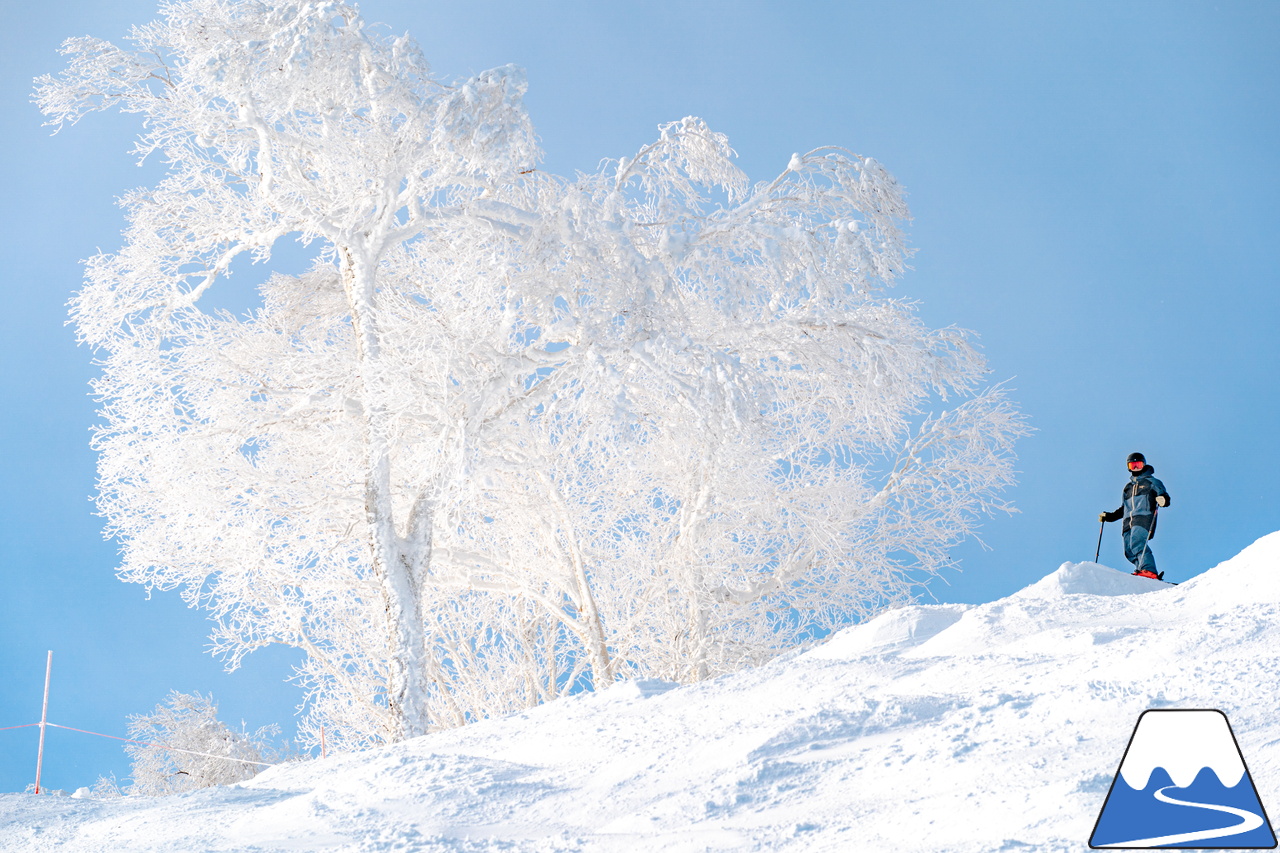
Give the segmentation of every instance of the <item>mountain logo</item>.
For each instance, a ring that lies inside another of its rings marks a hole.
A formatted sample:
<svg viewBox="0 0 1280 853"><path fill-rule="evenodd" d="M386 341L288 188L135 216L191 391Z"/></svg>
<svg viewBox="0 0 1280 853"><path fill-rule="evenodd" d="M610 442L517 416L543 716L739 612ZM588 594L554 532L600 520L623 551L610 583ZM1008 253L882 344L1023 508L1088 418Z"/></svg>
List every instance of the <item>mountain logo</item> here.
<svg viewBox="0 0 1280 853"><path fill-rule="evenodd" d="M1138 720L1089 841L1090 848L1186 849L1191 848L1235 849L1274 849L1278 844L1227 718L1220 710L1146 710Z"/></svg>

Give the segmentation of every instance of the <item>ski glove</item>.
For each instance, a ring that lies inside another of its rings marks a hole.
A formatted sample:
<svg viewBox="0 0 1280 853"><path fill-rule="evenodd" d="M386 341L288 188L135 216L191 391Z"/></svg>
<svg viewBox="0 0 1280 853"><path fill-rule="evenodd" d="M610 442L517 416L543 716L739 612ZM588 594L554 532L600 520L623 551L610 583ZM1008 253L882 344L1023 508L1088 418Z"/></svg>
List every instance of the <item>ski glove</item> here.
<svg viewBox="0 0 1280 853"><path fill-rule="evenodd" d="M1105 523L1107 520L1107 513L1102 511L1099 515L1099 521Z"/></svg>
<svg viewBox="0 0 1280 853"><path fill-rule="evenodd" d="M1158 495L1155 499L1158 506L1163 507L1167 506L1169 502L1167 495Z"/></svg>

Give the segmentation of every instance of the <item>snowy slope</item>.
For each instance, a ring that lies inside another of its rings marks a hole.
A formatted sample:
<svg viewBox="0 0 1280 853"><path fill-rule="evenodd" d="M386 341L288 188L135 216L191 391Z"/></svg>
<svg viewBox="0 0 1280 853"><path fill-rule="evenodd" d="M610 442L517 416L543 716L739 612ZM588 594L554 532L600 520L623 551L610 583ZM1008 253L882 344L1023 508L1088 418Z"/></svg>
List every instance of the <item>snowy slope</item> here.
<svg viewBox="0 0 1280 853"><path fill-rule="evenodd" d="M390 748L269 770L245 785L159 800L102 800L0 794L0 851L181 851L761 850L904 851L1083 850L1137 717L1147 707L1221 708L1229 717L1265 807L1280 814L1280 716L1273 711L1280 668L1280 533L1265 537L1235 558L1176 588L1089 563L1065 565L1013 596L988 604L907 607L841 633L819 648L734 676L686 688L645 681L562 701L513 717L437 734Z"/></svg>

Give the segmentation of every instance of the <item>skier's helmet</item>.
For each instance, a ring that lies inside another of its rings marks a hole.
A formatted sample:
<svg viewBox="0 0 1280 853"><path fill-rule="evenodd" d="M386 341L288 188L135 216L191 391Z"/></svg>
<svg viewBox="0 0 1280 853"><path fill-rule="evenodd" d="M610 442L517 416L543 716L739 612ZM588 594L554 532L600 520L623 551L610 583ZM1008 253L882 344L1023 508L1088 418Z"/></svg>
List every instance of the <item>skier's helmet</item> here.
<svg viewBox="0 0 1280 853"><path fill-rule="evenodd" d="M1142 453L1134 452L1127 457L1126 464L1128 470L1135 473L1142 470L1146 465L1145 457Z"/></svg>

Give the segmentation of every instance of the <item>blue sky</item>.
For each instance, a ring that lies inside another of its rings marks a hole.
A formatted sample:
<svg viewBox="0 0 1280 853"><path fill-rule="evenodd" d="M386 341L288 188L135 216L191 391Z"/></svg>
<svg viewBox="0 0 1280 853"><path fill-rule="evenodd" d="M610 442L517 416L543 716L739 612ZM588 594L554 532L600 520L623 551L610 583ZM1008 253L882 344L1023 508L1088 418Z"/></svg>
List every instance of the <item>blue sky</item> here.
<svg viewBox="0 0 1280 853"><path fill-rule="evenodd" d="M453 79L512 61L528 69L528 105L554 173L593 169L600 159L634 153L663 122L697 114L728 136L753 180L772 178L795 151L836 144L879 159L905 184L914 215L909 236L918 253L894 295L917 300L926 323L976 330L996 381L1006 380L1037 433L1020 443L1020 484L1008 494L1022 512L990 520L982 532L990 552L972 543L957 550L963 571L930 588L939 601L984 602L1012 592L1070 560L1092 559L1100 511L1118 506L1126 453L1145 451L1174 497L1153 545L1162 568L1179 581L1204 571L1280 525L1272 490L1280 457L1276 443L1280 302L1280 51L1280 6L1270 2L682 2L440 3L423 0L367 0L363 14L417 38L439 75ZM91 502L95 463L87 444L95 406L86 393L93 359L65 326L65 302L80 285L80 258L118 247L122 220L113 198L156 177L126 155L136 129L127 116L97 115L53 138L29 100L33 76L61 69L56 47L64 37L90 34L114 40L157 15L153 2L54 0L8 5L1 47L4 290L0 482L0 727L38 720L46 649L55 650L51 721L121 735L127 714L148 711L171 690L213 692L229 722L289 724L299 693L285 683L291 654L267 650L230 676L204 651L207 623L170 594L153 595L114 579L115 545L103 541ZM49 736L45 784L70 789L129 767L116 743L54 729ZM0 791L21 790L34 776L36 730L0 731ZM1125 566L1114 524L1103 542L1103 563Z"/></svg>

